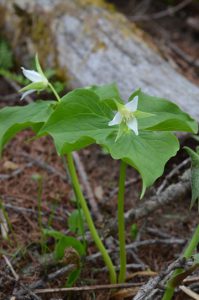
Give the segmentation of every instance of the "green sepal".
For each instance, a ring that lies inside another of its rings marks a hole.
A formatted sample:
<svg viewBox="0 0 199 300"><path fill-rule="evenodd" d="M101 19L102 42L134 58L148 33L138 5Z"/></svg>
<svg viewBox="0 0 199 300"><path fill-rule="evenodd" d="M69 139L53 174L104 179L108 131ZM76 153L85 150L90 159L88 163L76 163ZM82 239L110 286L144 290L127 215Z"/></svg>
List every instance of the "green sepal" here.
<svg viewBox="0 0 199 300"><path fill-rule="evenodd" d="M31 83L19 90L19 92L24 92L29 90L33 90L40 91L46 88L47 86L47 84L43 82L35 82Z"/></svg>

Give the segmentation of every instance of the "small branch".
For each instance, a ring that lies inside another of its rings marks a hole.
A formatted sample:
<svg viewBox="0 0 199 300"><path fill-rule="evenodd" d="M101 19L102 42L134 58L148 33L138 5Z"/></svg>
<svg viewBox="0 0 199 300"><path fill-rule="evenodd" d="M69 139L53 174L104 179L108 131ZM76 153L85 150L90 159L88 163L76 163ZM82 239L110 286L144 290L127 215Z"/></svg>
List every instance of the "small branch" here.
<svg viewBox="0 0 199 300"><path fill-rule="evenodd" d="M28 168L32 167L33 163L31 162L29 163L27 163L24 167L20 168L19 168L15 170L10 174L0 174L0 181L6 180L10 179L19 175L27 168Z"/></svg>
<svg viewBox="0 0 199 300"><path fill-rule="evenodd" d="M178 174L180 170L184 167L190 162L190 158L186 158L188 159L183 160L180 164L173 168L171 172L168 174L167 175L160 186L158 188L156 194L159 195L166 186L167 185L169 180L174 176Z"/></svg>
<svg viewBox="0 0 199 300"><path fill-rule="evenodd" d="M55 288L43 289L39 289L35 290L35 293L38 294L48 293L63 292L77 292L92 291L110 289L117 289L122 288L120 289L127 288L136 287L140 285L140 283L125 283L121 284L109 284L103 285L85 286L80 287L62 288Z"/></svg>
<svg viewBox="0 0 199 300"><path fill-rule="evenodd" d="M15 271L13 267L8 258L4 255L3 256L3 257L12 274L16 281L20 280L19 279L19 276Z"/></svg>
<svg viewBox="0 0 199 300"><path fill-rule="evenodd" d="M185 286L184 285L180 285L182 286L179 286L180 290L181 290L187 295L191 297L192 299L199 300L199 294L196 293L191 290Z"/></svg>
<svg viewBox="0 0 199 300"><path fill-rule="evenodd" d="M38 166L45 170L49 173L53 174L60 177L63 181L67 181L66 175L63 174L59 171L53 167L46 163L46 162L39 159L39 160L35 158L34 158L28 154L24 152L23 152L19 154L21 155L19 156L22 156L31 161L33 164Z"/></svg>
<svg viewBox="0 0 199 300"><path fill-rule="evenodd" d="M168 276L170 276L170 275L173 271L174 270L180 267L184 267L186 260L181 258L170 264L167 269L162 271L159 275L154 278L150 279L146 284L141 287L137 294L132 300L139 300L154 299L152 298L151 297L151 292L154 297L153 291L157 288L161 281L166 281Z"/></svg>
<svg viewBox="0 0 199 300"><path fill-rule="evenodd" d="M46 283L46 282L51 281L57 278L58 277L63 275L69 272L70 272L76 268L76 265L72 264L68 264L70 265L65 266L62 268L52 273L51 273L44 278L46 279L41 279L35 282L31 283L28 287L29 290L33 290L39 288L39 287L43 287ZM26 291L25 292L24 288L16 292L15 294L16 298L18 296L25 295Z"/></svg>
<svg viewBox="0 0 199 300"><path fill-rule="evenodd" d="M126 222L134 222L142 218L146 217L153 212L163 206L173 202L177 199L179 199L183 198L190 189L190 170L186 170L182 176L180 177L180 181L177 183L170 184L160 195L155 195L153 196L149 199L143 202L136 208L129 210L125 215ZM111 225L115 227L115 224Z"/></svg>
<svg viewBox="0 0 199 300"><path fill-rule="evenodd" d="M169 16L172 16L177 12L189 5L194 0L185 0L174 6L172 6L165 10L161 11L160 12L149 15L132 16L131 15L130 20L134 22L143 21L148 21L155 20Z"/></svg>
<svg viewBox="0 0 199 300"><path fill-rule="evenodd" d="M4 76L4 80L17 92L22 88L14 81L5 77ZM28 94L23 101L27 101L25 102L30 103L32 102L32 99Z"/></svg>
<svg viewBox="0 0 199 300"><path fill-rule="evenodd" d="M8 225L6 218L4 214L4 211L1 207L0 210L0 222L1 234L3 239L8 239L9 226Z"/></svg>

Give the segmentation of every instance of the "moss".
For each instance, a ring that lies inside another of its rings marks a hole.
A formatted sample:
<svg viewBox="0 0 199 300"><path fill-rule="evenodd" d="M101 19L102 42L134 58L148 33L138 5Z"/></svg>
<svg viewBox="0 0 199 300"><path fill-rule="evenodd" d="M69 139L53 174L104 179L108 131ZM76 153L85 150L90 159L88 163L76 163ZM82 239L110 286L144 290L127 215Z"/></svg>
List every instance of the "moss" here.
<svg viewBox="0 0 199 300"><path fill-rule="evenodd" d="M78 0L78 3L83 6L93 5L91 6L93 6L105 8L113 12L114 11L116 11L116 9L114 5L106 2L105 0Z"/></svg>
<svg viewBox="0 0 199 300"><path fill-rule="evenodd" d="M50 19L49 21L49 16L45 18L44 16L38 15L34 15L32 21L31 31L30 35L31 35L34 45L36 45L37 51L39 54L40 59L41 61L45 61L46 58L49 54L49 49L52 49L54 52L53 41L50 30L49 29L49 25ZM51 54L54 56L54 53Z"/></svg>

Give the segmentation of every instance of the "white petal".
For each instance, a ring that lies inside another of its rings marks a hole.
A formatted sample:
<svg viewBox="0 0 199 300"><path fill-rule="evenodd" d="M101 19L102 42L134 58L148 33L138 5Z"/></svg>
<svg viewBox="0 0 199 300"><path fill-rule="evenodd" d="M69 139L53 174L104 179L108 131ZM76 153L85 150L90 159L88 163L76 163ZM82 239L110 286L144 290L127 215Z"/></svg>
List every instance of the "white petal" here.
<svg viewBox="0 0 199 300"><path fill-rule="evenodd" d="M138 135L138 123L136 118L133 118L127 122L127 126L134 131L135 134Z"/></svg>
<svg viewBox="0 0 199 300"><path fill-rule="evenodd" d="M25 77L29 79L30 81L35 82L40 82L44 80L43 76L37 72L33 70L28 70L22 67L21 68L23 73Z"/></svg>
<svg viewBox="0 0 199 300"><path fill-rule="evenodd" d="M138 96L137 96L135 97L134 98L134 99L126 104L125 105L125 106L129 111L134 112L137 110L138 102Z"/></svg>
<svg viewBox="0 0 199 300"><path fill-rule="evenodd" d="M112 121L109 122L108 125L111 126L115 125L120 124L122 120L122 116L120 112L117 112Z"/></svg>
<svg viewBox="0 0 199 300"><path fill-rule="evenodd" d="M34 90L29 90L23 93L21 98L19 99L22 100L28 95L36 91Z"/></svg>

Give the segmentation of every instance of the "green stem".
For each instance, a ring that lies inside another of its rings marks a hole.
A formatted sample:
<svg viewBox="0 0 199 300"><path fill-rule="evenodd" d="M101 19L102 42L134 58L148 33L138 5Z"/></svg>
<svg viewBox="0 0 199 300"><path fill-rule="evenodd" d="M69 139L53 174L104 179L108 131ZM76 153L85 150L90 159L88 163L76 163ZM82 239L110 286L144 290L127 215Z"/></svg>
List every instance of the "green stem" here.
<svg viewBox="0 0 199 300"><path fill-rule="evenodd" d="M105 263L109 271L110 275L110 280L113 285L117 281L115 269L112 262L110 257L101 240L96 229L92 219L85 199L82 193L77 174L75 168L73 160L72 153L69 153L67 156L68 163L68 167L73 184L75 191L76 194L78 198L83 211L92 237L95 242L96 245L101 253Z"/></svg>
<svg viewBox="0 0 199 300"><path fill-rule="evenodd" d="M126 170L127 164L123 161L121 161L120 170L119 186L118 201L118 234L119 238L120 258L120 269L118 282L121 283L125 282L126 276L126 259L125 240L125 227L124 208L124 200L125 184Z"/></svg>
<svg viewBox="0 0 199 300"><path fill-rule="evenodd" d="M54 94L56 98L58 101L59 103L61 100L61 98L60 97L53 86L49 81L48 84L48 85Z"/></svg>
<svg viewBox="0 0 199 300"><path fill-rule="evenodd" d="M66 173L67 179L69 179L70 183L73 188L78 211L80 223L80 225L83 230L82 235L83 243L86 249L86 242L85 233L84 222L83 217L81 211L81 207L80 202L78 196L76 192L76 190L70 177L69 171L68 169L66 160L64 156L63 157L63 161Z"/></svg>
<svg viewBox="0 0 199 300"><path fill-rule="evenodd" d="M184 252L183 257L188 259L189 258L193 255L193 253L197 246L199 242L199 225L198 225L193 235ZM178 268L180 269L177 269L173 272L172 277L168 282L166 288L164 295L162 299L163 300L171 300L173 296L175 289L175 285L174 287L173 282L176 276L180 274L182 272L182 268Z"/></svg>

